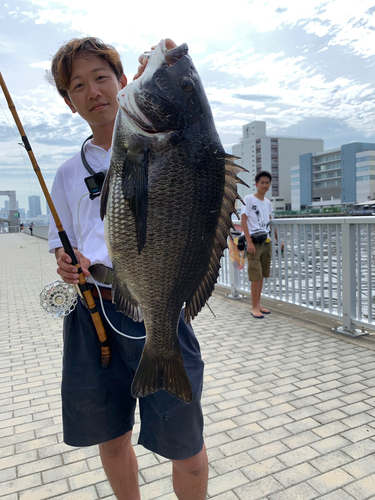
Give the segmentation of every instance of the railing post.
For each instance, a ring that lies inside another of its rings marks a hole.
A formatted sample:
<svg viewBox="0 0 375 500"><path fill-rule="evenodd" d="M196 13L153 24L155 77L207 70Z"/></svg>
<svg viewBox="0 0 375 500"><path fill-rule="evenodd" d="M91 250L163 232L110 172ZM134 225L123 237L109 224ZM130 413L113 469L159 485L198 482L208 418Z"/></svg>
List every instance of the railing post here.
<svg viewBox="0 0 375 500"><path fill-rule="evenodd" d="M356 329L352 319L354 319L356 315L356 295L357 291L356 276L356 259L361 257L356 255L356 241L355 224L344 221L341 226L342 230L342 240L341 244L342 258L342 326L340 327L333 328L334 331L350 336L355 337L368 334L368 331Z"/></svg>
<svg viewBox="0 0 375 500"><path fill-rule="evenodd" d="M240 274L238 270L236 270L234 266L229 262L229 276L231 293L226 295L228 298L235 299L241 299L245 297L245 296L237 292L240 287L239 278L240 278Z"/></svg>

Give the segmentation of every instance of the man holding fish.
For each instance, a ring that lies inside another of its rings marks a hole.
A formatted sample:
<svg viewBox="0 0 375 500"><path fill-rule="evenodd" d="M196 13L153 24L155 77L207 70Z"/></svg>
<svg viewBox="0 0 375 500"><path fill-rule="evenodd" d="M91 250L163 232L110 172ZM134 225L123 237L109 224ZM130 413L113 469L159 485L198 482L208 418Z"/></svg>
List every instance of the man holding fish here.
<svg viewBox="0 0 375 500"><path fill-rule="evenodd" d="M92 138L85 141L81 152L66 162L58 169L51 193L53 201L85 275L90 283L91 275L100 285L99 292L92 288L99 312L98 292L102 296L107 316L113 327L133 338L127 338L118 333L103 319L104 324L110 343L112 358L108 369L101 368L99 344L91 318L85 306L79 301L77 307L64 321L64 345L62 391L64 441L71 446L89 446L98 444L103 467L118 500L139 500L138 469L136 456L131 441L136 399L132 396L131 387L143 350L145 330L141 315L130 317L118 311L112 302L111 287L113 280L112 265L104 235L104 224L100 216L100 203L97 194L109 165L113 132L118 108L117 93L127 85L119 55L114 48L95 38L73 39L58 51L53 60L51 73L57 89L72 113L78 113L88 124L92 132ZM203 365L198 342L190 325L181 316L178 325L178 338L188 379L188 389L164 391L147 386L139 398L141 426L138 442L148 449L172 460L173 489L180 500L204 500L207 494L208 464L203 438L203 419L200 401L203 381ZM55 225L51 222L48 248L56 255L59 276L67 283L78 284L77 270L61 246ZM143 54L139 59L140 65L134 79L140 78L146 67L149 58ZM175 43L167 39L165 45L167 50L175 48ZM94 173L90 175L86 163ZM132 304L133 309L137 310L137 304Z"/></svg>

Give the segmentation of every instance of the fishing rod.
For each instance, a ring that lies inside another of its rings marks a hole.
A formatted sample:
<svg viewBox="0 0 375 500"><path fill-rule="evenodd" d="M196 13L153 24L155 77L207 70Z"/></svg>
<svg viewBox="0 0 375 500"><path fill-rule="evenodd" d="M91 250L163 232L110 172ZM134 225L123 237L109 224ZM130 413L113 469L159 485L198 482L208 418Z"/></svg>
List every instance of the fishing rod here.
<svg viewBox="0 0 375 500"><path fill-rule="evenodd" d="M105 330L90 289L88 285L69 239L64 229L56 210L33 152L11 97L0 71L0 84L21 137L24 146L28 154L53 217L56 225L61 242L65 252L70 256L73 265L77 268L79 276L79 289L82 293L90 313L101 345L101 364L102 368L107 368L110 362L111 356L109 344Z"/></svg>

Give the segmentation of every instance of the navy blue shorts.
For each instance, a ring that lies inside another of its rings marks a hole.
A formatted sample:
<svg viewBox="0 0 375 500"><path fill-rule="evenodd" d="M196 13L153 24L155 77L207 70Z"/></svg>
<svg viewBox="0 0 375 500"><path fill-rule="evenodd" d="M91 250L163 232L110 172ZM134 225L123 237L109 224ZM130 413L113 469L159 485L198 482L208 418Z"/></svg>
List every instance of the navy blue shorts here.
<svg viewBox="0 0 375 500"><path fill-rule="evenodd" d="M141 356L144 340L134 340L128 339L115 332L108 324L102 314L103 323L110 343L112 359L108 369L102 369L100 361L100 344L88 309L79 300L76 309L64 319L64 339L62 385L62 403L64 442L72 446L89 446L105 442L121 436L133 428L136 401L131 394L131 384ZM185 365L193 391L193 402L187 404L161 390L150 396L139 398L141 426L138 443L164 457L174 460L190 458L200 452L203 446L203 418L200 400L202 391L204 362L201 357L199 345L191 326L185 322L181 314L178 333ZM136 322L121 313L115 312L115 306L109 301L104 301L106 314L114 326L120 331L132 336L145 336L144 324ZM99 301L95 299L99 312L101 308Z"/></svg>

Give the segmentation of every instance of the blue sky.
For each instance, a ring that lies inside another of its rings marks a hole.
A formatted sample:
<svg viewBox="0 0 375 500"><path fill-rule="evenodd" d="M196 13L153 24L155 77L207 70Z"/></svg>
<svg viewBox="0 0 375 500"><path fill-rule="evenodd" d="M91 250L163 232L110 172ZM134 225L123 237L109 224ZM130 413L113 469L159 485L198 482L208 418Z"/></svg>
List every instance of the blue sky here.
<svg viewBox="0 0 375 500"><path fill-rule="evenodd" d="M116 47L120 53L128 79L136 73L138 55L162 38L170 37L178 44L186 42L203 82L213 111L217 130L228 153L242 135L242 126L255 118L266 121L268 135L323 138L326 150L351 141L375 142L375 7L372 1L345 2L341 0L300 2L291 0L279 1L255 0L209 1L193 0L168 4L147 0L129 3L65 0L13 0L0 6L0 69L6 82L47 184L50 188L56 170L61 163L78 151L82 142L90 133L88 127L77 115L73 116L57 93L44 78L53 55L63 43L75 37L96 36ZM26 153L18 144L20 140L3 96L0 91L0 190L16 190L20 206L27 208L27 196L42 193ZM0 207L6 198L0 197Z"/></svg>

